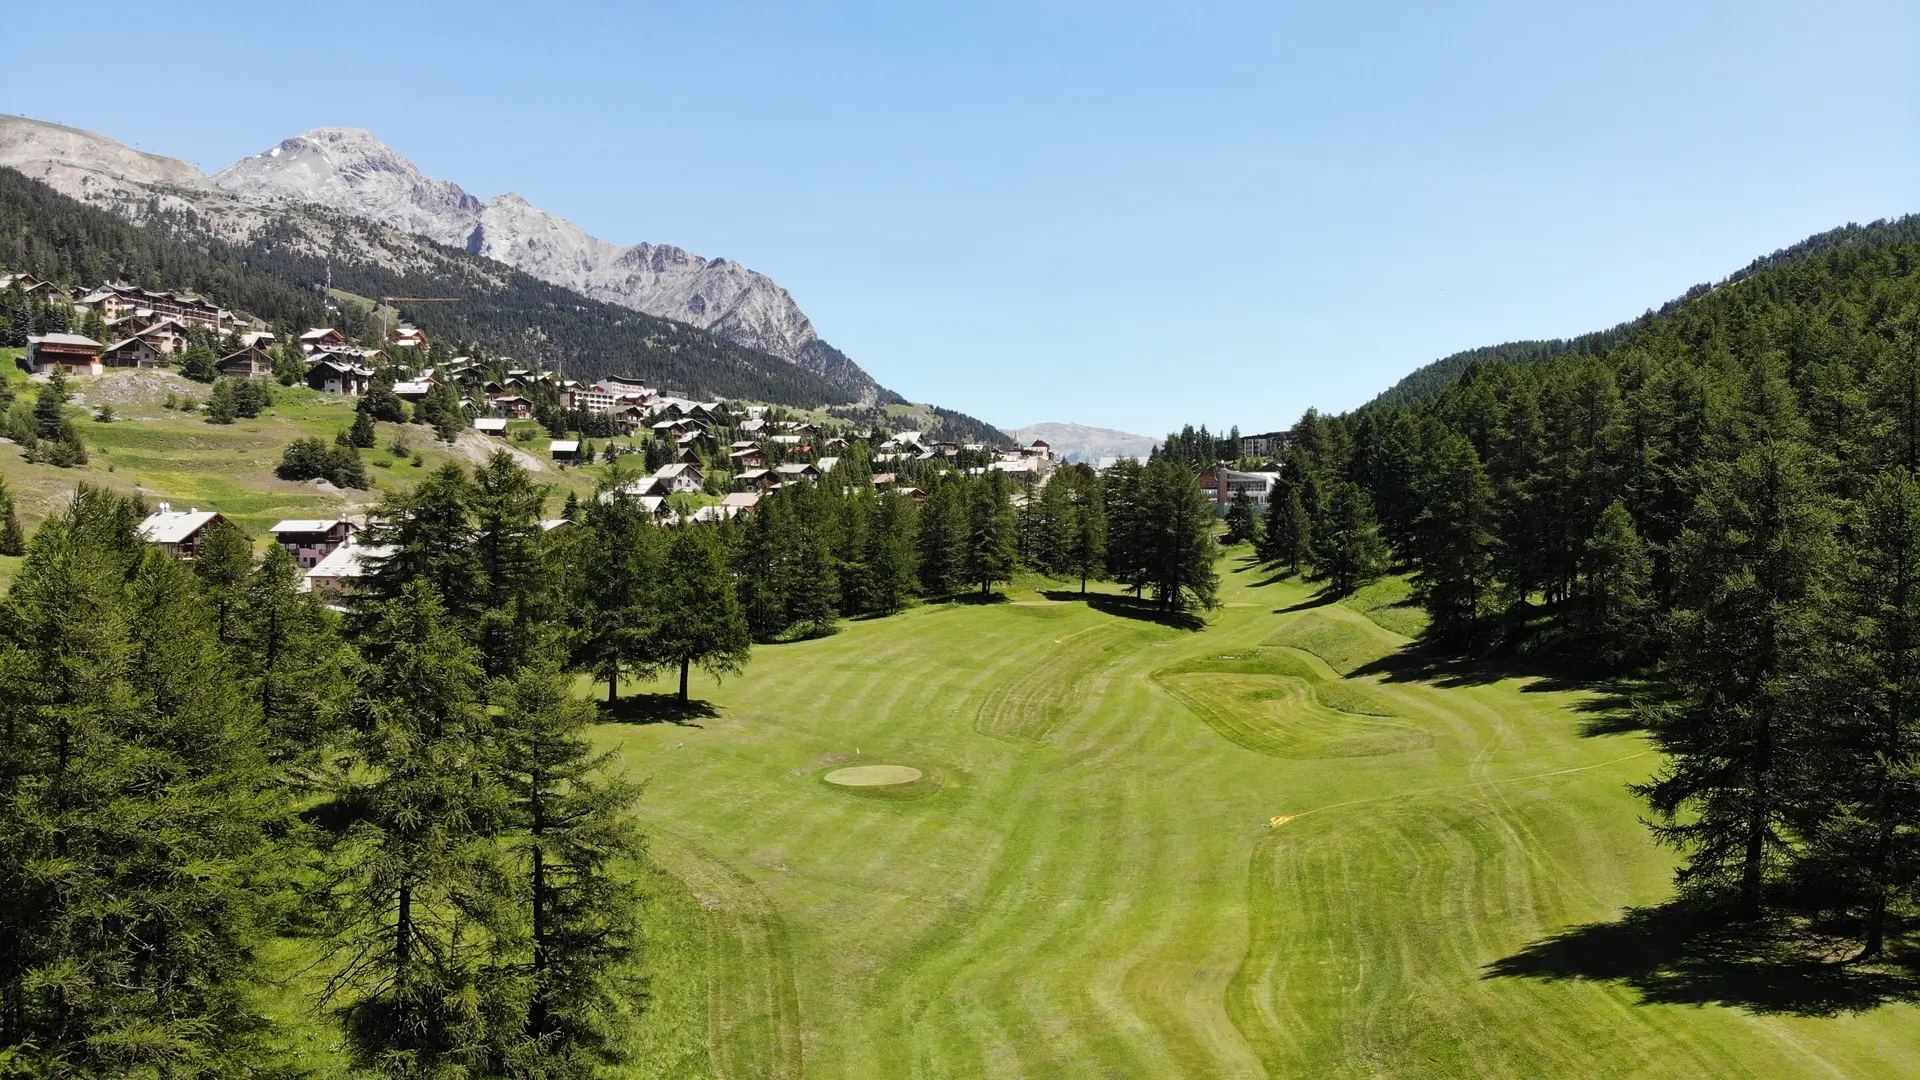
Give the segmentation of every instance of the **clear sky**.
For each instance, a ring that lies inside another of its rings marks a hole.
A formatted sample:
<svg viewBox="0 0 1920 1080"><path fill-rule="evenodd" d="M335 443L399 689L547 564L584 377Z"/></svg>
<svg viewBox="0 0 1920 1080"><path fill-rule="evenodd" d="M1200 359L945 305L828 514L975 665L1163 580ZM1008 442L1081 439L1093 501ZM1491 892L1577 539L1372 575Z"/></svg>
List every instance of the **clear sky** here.
<svg viewBox="0 0 1920 1080"><path fill-rule="evenodd" d="M58 4L12 4L0 21L11 41L0 110L86 127L214 170L316 125L367 127L430 173L485 197L511 190L613 242L661 241L759 268L789 288L822 333L890 387L1009 426L1057 419L1159 434L1182 423L1282 427L1310 405L1337 412L1358 405L1417 365L1460 348L1606 327L1814 231L1920 209L1920 13L1911 0L1348 3L781 3L137 5L98 0L81 11Z"/></svg>

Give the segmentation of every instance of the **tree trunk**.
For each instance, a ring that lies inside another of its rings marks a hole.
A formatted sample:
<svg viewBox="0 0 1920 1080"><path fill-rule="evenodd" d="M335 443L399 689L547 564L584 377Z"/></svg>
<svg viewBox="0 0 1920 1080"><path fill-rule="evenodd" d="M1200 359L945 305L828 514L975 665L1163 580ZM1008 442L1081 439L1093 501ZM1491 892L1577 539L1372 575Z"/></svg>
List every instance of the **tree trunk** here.
<svg viewBox="0 0 1920 1080"><path fill-rule="evenodd" d="M685 705L689 700L689 679L690 659L683 657L680 664L679 687L679 701Z"/></svg>
<svg viewBox="0 0 1920 1080"><path fill-rule="evenodd" d="M616 705L618 700L617 691L617 685L620 672L618 663L614 663L609 665L605 675L608 685L608 696L607 701L610 707Z"/></svg>
<svg viewBox="0 0 1920 1080"><path fill-rule="evenodd" d="M412 946L411 887L403 884L398 891L395 933L394 976L396 1029L406 1028L408 1007L410 999L410 965Z"/></svg>
<svg viewBox="0 0 1920 1080"><path fill-rule="evenodd" d="M1088 580L1088 576L1084 569L1081 575L1080 588L1080 592L1083 597L1087 594Z"/></svg>

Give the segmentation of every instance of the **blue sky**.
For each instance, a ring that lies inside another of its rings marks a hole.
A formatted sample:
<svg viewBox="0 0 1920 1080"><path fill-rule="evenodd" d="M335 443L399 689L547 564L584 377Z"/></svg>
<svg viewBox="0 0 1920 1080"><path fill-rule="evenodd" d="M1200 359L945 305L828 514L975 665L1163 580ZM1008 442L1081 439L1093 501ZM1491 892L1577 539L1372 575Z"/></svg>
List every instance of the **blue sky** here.
<svg viewBox="0 0 1920 1080"><path fill-rule="evenodd" d="M710 2L703 4L252 4L88 5L86 21L116 39L79 73L72 48L12 49L0 109L89 128L214 170L316 125L367 127L430 173L486 197L510 190L612 242L661 241L752 265L788 287L824 335L892 388L1009 426L1058 419L1158 434L1182 423L1282 427L1307 407L1351 409L1423 362L1460 348L1609 326L1762 254L1834 225L1920 209L1920 7L1890 0L1551 3L818 4ZM72 42L71 10L20 3L4 18L13 41ZM141 60L123 69L112 59L135 40Z"/></svg>

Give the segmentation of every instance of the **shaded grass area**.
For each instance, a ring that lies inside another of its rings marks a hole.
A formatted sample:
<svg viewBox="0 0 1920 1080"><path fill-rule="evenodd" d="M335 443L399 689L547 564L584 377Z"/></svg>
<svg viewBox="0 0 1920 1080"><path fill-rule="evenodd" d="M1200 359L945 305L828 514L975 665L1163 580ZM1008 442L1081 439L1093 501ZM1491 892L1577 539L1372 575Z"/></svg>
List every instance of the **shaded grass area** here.
<svg viewBox="0 0 1920 1080"><path fill-rule="evenodd" d="M1892 1002L1920 1003L1920 954L1911 949L1896 951L1880 964L1856 965L1843 960L1856 942L1822 935L1802 923L1783 921L1755 924L1729 919L1724 912L1676 903L1631 909L1618 919L1573 926L1486 966L1485 978L1612 981L1632 988L1644 1001L1669 1004L1730 1006L1758 1013L1826 1017L1871 1010Z"/></svg>

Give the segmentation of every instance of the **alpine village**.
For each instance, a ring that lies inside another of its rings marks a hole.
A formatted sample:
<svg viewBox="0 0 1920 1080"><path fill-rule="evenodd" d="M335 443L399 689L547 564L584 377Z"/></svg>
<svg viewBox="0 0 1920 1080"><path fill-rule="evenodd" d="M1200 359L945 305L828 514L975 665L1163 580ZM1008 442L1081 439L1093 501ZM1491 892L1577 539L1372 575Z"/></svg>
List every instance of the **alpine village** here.
<svg viewBox="0 0 1920 1080"><path fill-rule="evenodd" d="M10 169L0 178L0 1076L69 1077L1519 1075L1612 1039L1639 1049L1596 1075L1799 1075L1813 1044L1834 1075L1913 1075L1920 1043L1920 219L1838 228L1586 338L1490 347L1435 362L1351 413L1278 418L1239 398L1247 434L1187 426L1138 455L1083 454L901 398L731 382L735 352L561 350L564 310L539 335L489 328L490 292L456 278L350 277L346 247L282 259L78 202ZM1388 1037L1332 1003L1360 985Z"/></svg>

